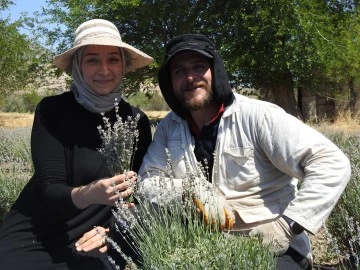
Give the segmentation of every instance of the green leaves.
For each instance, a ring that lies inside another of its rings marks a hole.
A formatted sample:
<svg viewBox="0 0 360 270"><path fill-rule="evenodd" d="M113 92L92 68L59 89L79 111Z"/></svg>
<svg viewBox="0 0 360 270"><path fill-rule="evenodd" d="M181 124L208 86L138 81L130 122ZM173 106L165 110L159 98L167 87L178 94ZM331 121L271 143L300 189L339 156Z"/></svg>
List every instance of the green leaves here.
<svg viewBox="0 0 360 270"><path fill-rule="evenodd" d="M52 39L57 38L62 41L57 49L61 51L71 46L74 31L78 25L86 20L97 17L110 20L118 26L123 40L151 55L155 60L153 65L127 75L125 88L128 94L138 91L144 84L153 86L157 84L157 71L164 58L164 47L167 41L177 35L187 33L201 33L213 38L224 61L234 87L249 86L269 92L273 95L276 103L292 114L297 115L297 106L293 89L298 86L319 91L319 82L346 83L350 80L357 82L360 78L360 48L359 39L360 33L358 5L356 1L317 0L280 0L276 1L260 0L226 1L214 0L204 1L186 0L182 1L172 0L128 0L124 1L118 0L103 1L97 0L50 0L50 8L44 12L53 22L64 24L67 28L63 33L59 31L49 33Z"/></svg>
<svg viewBox="0 0 360 270"><path fill-rule="evenodd" d="M26 89L29 90L31 84L35 88L39 87L46 80L40 76L46 76L46 73L49 68L48 65L50 57L50 53L37 42L33 39L25 35L20 33L20 28L33 27L34 20L23 16L18 20L11 23L7 20L0 19L0 79L1 83L0 88L0 97L5 96L12 92Z"/></svg>

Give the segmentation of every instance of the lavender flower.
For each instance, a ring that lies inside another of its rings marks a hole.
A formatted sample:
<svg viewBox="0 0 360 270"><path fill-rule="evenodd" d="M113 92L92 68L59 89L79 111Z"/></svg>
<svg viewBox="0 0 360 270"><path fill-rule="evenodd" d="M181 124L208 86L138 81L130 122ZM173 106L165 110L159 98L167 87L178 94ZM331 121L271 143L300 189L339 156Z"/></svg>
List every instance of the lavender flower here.
<svg viewBox="0 0 360 270"><path fill-rule="evenodd" d="M119 109L117 99L115 99L116 122L112 125L104 113L101 113L104 124L104 126L98 126L98 130L102 141L102 145L99 151L105 158L108 168L113 175L124 173L130 170L132 165L133 159L132 157L137 148L137 144L139 135L139 131L137 129L137 123L141 117L138 113L134 119L129 116L125 121L119 116L118 111Z"/></svg>

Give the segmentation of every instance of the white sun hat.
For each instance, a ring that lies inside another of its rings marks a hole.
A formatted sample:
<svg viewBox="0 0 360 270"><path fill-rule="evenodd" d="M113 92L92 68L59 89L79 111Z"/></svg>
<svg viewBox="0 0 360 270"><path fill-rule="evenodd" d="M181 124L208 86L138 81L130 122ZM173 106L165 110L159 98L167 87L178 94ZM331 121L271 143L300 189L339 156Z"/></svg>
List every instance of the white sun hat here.
<svg viewBox="0 0 360 270"><path fill-rule="evenodd" d="M72 48L54 57L53 62L55 66L71 74L72 55L80 48L87 45L99 45L116 46L121 48L125 51L126 61L125 73L147 66L153 61L152 57L130 45L122 41L120 34L116 26L109 21L101 19L92 19L81 24L75 31L75 37Z"/></svg>

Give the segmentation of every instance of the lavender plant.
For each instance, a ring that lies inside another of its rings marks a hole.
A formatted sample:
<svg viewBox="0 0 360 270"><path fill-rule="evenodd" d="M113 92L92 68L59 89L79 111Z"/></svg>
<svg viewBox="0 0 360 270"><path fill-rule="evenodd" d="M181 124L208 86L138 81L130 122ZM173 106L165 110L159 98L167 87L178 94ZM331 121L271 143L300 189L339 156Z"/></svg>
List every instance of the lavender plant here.
<svg viewBox="0 0 360 270"><path fill-rule="evenodd" d="M345 134L341 132L334 132L324 131L325 134L349 157L352 170L351 178L345 190L326 223L326 227L334 252L338 257L340 269L360 269L360 195L359 191L360 187L360 134Z"/></svg>
<svg viewBox="0 0 360 270"><path fill-rule="evenodd" d="M13 128L15 129L0 128L0 223L7 212L18 196L18 195L33 173L33 165L30 150L30 139L31 127L25 127L23 128Z"/></svg>
<svg viewBox="0 0 360 270"><path fill-rule="evenodd" d="M127 208L120 205L112 212L118 222L117 230L121 240L130 239L129 244L137 255L141 258L141 262L134 262L130 257L126 256L114 239L107 239L112 245L128 263L128 269L230 269L275 269L275 259L269 248L261 243L259 239L232 235L228 232L220 230L220 226L207 226L193 201L193 192L196 187L194 179L199 176L189 171L183 181L181 200L173 200L173 194L165 191L170 189L175 191L170 159L169 157L166 176L162 173L154 179L155 189L159 190L158 205L153 204L146 200L146 196L140 187L137 191L136 195L139 205L135 208ZM116 266L115 258L109 258L110 262Z"/></svg>

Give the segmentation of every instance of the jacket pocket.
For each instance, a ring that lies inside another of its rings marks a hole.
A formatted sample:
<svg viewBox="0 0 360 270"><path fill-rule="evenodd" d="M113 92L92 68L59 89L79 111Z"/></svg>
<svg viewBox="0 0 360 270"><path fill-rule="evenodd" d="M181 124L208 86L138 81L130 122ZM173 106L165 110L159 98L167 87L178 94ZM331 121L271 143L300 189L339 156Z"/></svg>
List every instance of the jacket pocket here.
<svg viewBox="0 0 360 270"><path fill-rule="evenodd" d="M228 159L229 159L235 162L239 165L242 166L253 156L253 152L254 152L252 147L237 147L235 148L225 148L223 153L225 158Z"/></svg>
<svg viewBox="0 0 360 270"><path fill-rule="evenodd" d="M259 178L259 174L255 166L254 151L253 147L239 147L235 148L225 148L223 154L223 165L219 167L222 172L223 179L223 183L227 186L228 189L237 191L246 189L257 184Z"/></svg>

